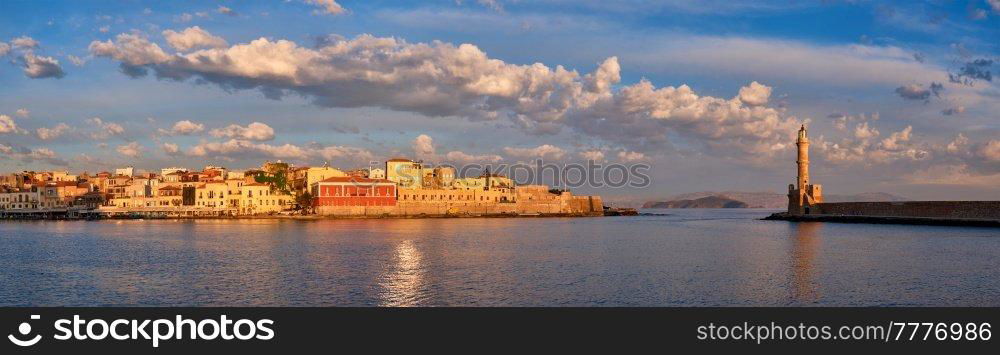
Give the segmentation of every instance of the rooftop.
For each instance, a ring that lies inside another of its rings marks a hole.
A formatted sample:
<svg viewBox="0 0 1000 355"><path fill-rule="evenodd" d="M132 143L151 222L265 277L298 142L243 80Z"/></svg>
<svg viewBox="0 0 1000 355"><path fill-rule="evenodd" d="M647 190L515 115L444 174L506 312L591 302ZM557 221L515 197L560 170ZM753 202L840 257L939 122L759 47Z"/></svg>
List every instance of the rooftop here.
<svg viewBox="0 0 1000 355"><path fill-rule="evenodd" d="M384 179L374 179L361 177L351 176L347 176L345 177L331 177L318 182L319 183L376 183L392 183L391 181Z"/></svg>

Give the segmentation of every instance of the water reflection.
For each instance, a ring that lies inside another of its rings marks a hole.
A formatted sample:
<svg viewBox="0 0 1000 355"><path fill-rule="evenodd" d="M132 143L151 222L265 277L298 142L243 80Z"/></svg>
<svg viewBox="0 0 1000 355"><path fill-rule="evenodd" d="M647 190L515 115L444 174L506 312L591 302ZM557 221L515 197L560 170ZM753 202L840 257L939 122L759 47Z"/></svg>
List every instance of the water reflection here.
<svg viewBox="0 0 1000 355"><path fill-rule="evenodd" d="M718 210L673 210L667 215L612 218L434 219L286 221L274 220L166 220L83 222L0 222L0 306L188 306L408 306L769 306L792 305L856 306L913 305L938 306L1000 306L1000 229L846 224L793 223L757 220L771 212L748 209Z"/></svg>
<svg viewBox="0 0 1000 355"><path fill-rule="evenodd" d="M795 231L792 243L792 296L795 301L803 303L814 303L820 298L816 280L816 258L821 240L819 236L823 223L808 222L806 223L794 223Z"/></svg>
<svg viewBox="0 0 1000 355"><path fill-rule="evenodd" d="M387 306L416 306L423 297L421 291L424 285L424 272L423 257L412 239L406 239L396 245L393 264L388 267L385 274L380 277L379 284L384 291L380 298L380 305Z"/></svg>

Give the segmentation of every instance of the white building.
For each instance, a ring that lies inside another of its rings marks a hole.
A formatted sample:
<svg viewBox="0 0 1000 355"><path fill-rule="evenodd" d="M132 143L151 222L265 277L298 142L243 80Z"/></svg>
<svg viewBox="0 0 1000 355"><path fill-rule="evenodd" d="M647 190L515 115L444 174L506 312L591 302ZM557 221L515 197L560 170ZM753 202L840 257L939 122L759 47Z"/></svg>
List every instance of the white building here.
<svg viewBox="0 0 1000 355"><path fill-rule="evenodd" d="M40 202L40 194L37 192L24 191L22 192L16 192L0 193L0 210L16 210L35 209L39 208Z"/></svg>
<svg viewBox="0 0 1000 355"><path fill-rule="evenodd" d="M132 166L127 166L127 167L115 169L115 175L118 176L130 176L128 177L134 176L134 167Z"/></svg>

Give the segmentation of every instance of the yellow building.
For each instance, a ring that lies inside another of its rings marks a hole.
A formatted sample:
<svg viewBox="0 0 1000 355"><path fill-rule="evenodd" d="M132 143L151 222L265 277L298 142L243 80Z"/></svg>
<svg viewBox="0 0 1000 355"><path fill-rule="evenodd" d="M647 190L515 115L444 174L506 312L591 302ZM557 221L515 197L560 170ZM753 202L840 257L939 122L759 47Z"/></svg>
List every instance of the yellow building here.
<svg viewBox="0 0 1000 355"><path fill-rule="evenodd" d="M229 191L229 185L222 181L210 181L197 186L195 192L195 207L223 210L229 207L229 201L227 198Z"/></svg>
<svg viewBox="0 0 1000 355"><path fill-rule="evenodd" d="M241 197L239 210L239 214L245 215L266 214L279 212L294 208L294 197L282 194L276 191L272 191L269 185L257 183L246 183L241 188Z"/></svg>
<svg viewBox="0 0 1000 355"><path fill-rule="evenodd" d="M47 183L43 186L38 187L38 191L40 196L39 208L65 208L71 206L75 198L89 192L86 187L79 187L76 182L60 181L62 182L51 182Z"/></svg>
<svg viewBox="0 0 1000 355"><path fill-rule="evenodd" d="M418 203L441 203L451 205L461 205L516 202L516 196L513 189L492 189L488 190L480 189L401 189L398 190L397 203L401 204Z"/></svg>
<svg viewBox="0 0 1000 355"><path fill-rule="evenodd" d="M306 192L312 184L326 179L332 177L343 177L347 176L346 172L327 166L321 167L305 167L294 169L291 174L289 185L293 193L297 195Z"/></svg>
<svg viewBox="0 0 1000 355"><path fill-rule="evenodd" d="M181 186L172 184L158 188L156 194L157 207L180 207L183 203L183 189Z"/></svg>
<svg viewBox="0 0 1000 355"><path fill-rule="evenodd" d="M422 163L413 161L408 159L398 158L386 161L386 179L396 183L402 188L422 188L424 175L423 170Z"/></svg>
<svg viewBox="0 0 1000 355"><path fill-rule="evenodd" d="M491 175L484 175L472 178L459 178L454 180L451 186L455 188L466 189L484 189L488 187L492 189L495 188L513 188L515 185L512 179L502 176L493 174Z"/></svg>
<svg viewBox="0 0 1000 355"><path fill-rule="evenodd" d="M51 177L52 181L61 182L76 182L79 176L71 174L65 171L53 171Z"/></svg>

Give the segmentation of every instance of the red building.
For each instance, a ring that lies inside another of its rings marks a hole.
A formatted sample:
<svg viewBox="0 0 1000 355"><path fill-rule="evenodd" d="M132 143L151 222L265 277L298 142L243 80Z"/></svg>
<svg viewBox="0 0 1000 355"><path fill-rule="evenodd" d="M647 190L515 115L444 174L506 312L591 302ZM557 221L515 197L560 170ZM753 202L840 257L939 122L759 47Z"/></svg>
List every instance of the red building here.
<svg viewBox="0 0 1000 355"><path fill-rule="evenodd" d="M346 177L332 177L312 184L310 193L314 196L313 207L328 206L396 206L396 184L388 180L380 179L372 179L360 177L348 176Z"/></svg>

